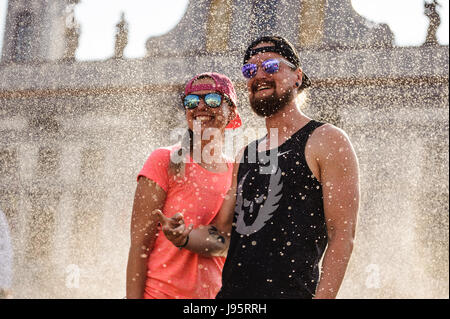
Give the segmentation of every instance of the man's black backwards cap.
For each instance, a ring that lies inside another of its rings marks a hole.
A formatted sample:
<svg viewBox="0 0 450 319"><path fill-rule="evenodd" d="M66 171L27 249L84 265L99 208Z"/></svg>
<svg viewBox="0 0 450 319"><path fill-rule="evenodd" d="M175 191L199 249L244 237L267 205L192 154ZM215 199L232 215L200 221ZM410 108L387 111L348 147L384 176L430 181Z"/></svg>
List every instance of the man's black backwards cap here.
<svg viewBox="0 0 450 319"><path fill-rule="evenodd" d="M282 37L278 36L263 36L253 41L248 47L245 53L244 60L243 64L246 64L251 57L256 54L264 52L272 52L277 53L284 57L298 68L301 68L300 64L300 60L297 52L294 46L286 39ZM302 83L300 89L306 88L310 86L311 82L308 76L302 71ZM273 46L267 46L254 49L252 48L259 44L259 43L268 42L273 44Z"/></svg>

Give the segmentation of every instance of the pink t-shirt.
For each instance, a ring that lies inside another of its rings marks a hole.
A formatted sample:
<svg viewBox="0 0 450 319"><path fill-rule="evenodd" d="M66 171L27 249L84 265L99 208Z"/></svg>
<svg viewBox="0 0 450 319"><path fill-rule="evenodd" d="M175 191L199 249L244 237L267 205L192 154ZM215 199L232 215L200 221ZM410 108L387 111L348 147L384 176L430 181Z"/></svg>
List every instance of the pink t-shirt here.
<svg viewBox="0 0 450 319"><path fill-rule="evenodd" d="M170 217L179 212L183 213L186 225L193 224L194 228L200 225L208 225L214 218L220 209L225 196L231 184L232 174L232 163L228 161L228 171L223 173L214 173L207 170L195 163L185 163L185 176L176 178L168 174L170 154L180 148L176 145L170 147L156 149L148 158L138 176L144 176L158 184L167 194L163 212L166 216ZM184 249L178 249L169 241L160 230L147 264L148 268L145 292L144 298L159 298L204 299L215 298L221 286L222 269L226 258L220 257L204 257Z"/></svg>

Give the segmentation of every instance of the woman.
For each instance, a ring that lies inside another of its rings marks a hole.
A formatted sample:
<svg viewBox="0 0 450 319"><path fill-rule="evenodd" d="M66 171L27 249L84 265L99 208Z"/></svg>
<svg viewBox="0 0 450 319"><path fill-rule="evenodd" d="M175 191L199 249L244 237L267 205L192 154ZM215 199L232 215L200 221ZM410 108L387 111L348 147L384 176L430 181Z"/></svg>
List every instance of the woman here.
<svg viewBox="0 0 450 319"><path fill-rule="evenodd" d="M210 224L219 210L227 191L231 184L232 172L232 163L224 157L222 151L224 143L223 139L226 128L237 128L242 124L236 108L237 98L232 82L225 76L215 73L204 73L196 76L186 84L183 100L189 132L183 139L181 144L155 150L150 156L138 176L138 182L134 201L131 225L131 242L127 270L127 298L141 298L158 299L175 298L188 299L192 298L201 299L214 298L221 286L221 274L224 262L223 257L204 257L173 245L161 232L156 211L161 210L165 216L171 217L177 213L182 213L186 221L194 226ZM193 138L193 133L198 131L207 139ZM202 134L209 132L214 134Z"/></svg>

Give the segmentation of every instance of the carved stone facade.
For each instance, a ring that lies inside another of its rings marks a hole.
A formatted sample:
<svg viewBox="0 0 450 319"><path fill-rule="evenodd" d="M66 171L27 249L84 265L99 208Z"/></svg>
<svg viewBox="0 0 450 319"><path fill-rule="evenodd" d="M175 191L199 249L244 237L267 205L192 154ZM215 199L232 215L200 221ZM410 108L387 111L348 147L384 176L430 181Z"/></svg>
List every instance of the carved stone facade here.
<svg viewBox="0 0 450 319"><path fill-rule="evenodd" d="M298 47L304 69L314 82L305 114L330 121L346 130L353 142L360 161L362 199L355 249L340 294L344 298L448 298L448 46L392 47L392 33L386 25L370 25L353 11L350 0L238 1L191 0L185 16L169 34L147 40L147 58L133 60L113 59L96 62L60 63L64 50L62 14L69 1L29 1L9 0L6 36L16 33L21 40L5 40L0 69L0 205L10 220L15 251L15 289L17 297L103 297L120 298L125 294L125 272L129 241L128 229L137 173L151 151L156 147L171 144L170 133L173 127L184 127L183 112L179 111L179 94L184 83L195 73L212 70L227 74L236 84L243 127L238 134L252 127L265 127L249 109L244 81L239 72L244 48L257 35L268 33L284 35ZM43 12L51 19L33 20Z"/></svg>
<svg viewBox="0 0 450 319"><path fill-rule="evenodd" d="M116 23L115 43L114 58L118 59L122 59L123 57L124 50L128 43L128 24L126 20L125 21L125 16L123 12L121 14L121 19L117 25Z"/></svg>

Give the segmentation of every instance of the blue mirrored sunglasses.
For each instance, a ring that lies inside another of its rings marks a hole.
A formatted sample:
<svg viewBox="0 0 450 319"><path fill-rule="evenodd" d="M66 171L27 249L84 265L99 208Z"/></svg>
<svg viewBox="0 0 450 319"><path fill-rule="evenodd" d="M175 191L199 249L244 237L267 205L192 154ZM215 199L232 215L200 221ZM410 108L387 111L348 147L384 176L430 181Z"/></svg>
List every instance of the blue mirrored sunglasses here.
<svg viewBox="0 0 450 319"><path fill-rule="evenodd" d="M280 65L280 63L284 63L290 67L294 69L296 68L295 65L286 60L282 59L270 59L266 60L261 63L261 67L264 71L265 72L269 74L273 74L279 71ZM258 69L258 65L256 64L248 63L243 66L241 70L244 77L248 79L253 78L256 74Z"/></svg>
<svg viewBox="0 0 450 319"><path fill-rule="evenodd" d="M219 107L221 105L222 101L222 95L218 93L210 93L206 94L202 94L204 95L196 94L190 94L184 97L183 100L184 107L187 109L192 109L196 108L199 104L201 99L203 99L205 103L208 107L215 108ZM224 99L229 103L227 98L224 95Z"/></svg>

